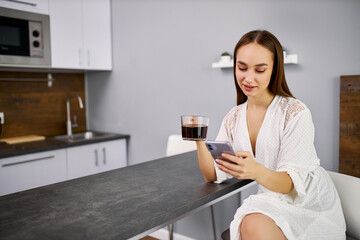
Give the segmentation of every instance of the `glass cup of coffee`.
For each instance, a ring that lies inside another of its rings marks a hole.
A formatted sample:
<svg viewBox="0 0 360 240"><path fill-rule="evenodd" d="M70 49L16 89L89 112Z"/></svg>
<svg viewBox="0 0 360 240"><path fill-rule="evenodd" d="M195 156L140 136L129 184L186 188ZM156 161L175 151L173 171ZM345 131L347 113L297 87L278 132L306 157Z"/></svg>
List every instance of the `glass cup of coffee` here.
<svg viewBox="0 0 360 240"><path fill-rule="evenodd" d="M182 138L185 140L190 140L195 141L202 140L206 140L208 126L209 124L209 118L204 116L187 115L183 115L182 117L181 115L182 134Z"/></svg>

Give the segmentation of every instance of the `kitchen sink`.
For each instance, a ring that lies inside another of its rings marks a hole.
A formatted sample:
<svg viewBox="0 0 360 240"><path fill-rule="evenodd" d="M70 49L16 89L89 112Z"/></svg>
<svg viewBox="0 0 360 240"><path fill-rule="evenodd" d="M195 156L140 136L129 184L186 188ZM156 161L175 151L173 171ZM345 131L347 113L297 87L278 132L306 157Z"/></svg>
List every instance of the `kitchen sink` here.
<svg viewBox="0 0 360 240"><path fill-rule="evenodd" d="M69 142L71 143L76 142L80 142L105 137L113 135L109 133L104 133L88 131L87 132L77 133L70 135L63 135L55 136L54 139L60 141L65 142Z"/></svg>

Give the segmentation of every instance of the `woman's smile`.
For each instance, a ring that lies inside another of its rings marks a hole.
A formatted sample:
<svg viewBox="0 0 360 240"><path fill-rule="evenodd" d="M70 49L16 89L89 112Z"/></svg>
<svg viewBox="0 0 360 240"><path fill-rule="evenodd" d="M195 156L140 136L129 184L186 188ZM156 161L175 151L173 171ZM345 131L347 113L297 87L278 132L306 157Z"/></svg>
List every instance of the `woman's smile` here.
<svg viewBox="0 0 360 240"><path fill-rule="evenodd" d="M257 87L255 86L254 86L243 84L243 86L245 90L245 91L249 92L255 89Z"/></svg>

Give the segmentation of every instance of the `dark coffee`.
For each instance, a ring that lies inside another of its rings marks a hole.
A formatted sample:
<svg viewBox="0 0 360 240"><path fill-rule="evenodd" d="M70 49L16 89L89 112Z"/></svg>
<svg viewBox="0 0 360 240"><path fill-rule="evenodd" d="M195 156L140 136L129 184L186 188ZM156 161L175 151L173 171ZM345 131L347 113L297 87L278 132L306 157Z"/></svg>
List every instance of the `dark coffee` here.
<svg viewBox="0 0 360 240"><path fill-rule="evenodd" d="M204 125L196 124L192 124L190 125L186 125L182 126L182 136L184 140L204 140L206 139L208 126Z"/></svg>

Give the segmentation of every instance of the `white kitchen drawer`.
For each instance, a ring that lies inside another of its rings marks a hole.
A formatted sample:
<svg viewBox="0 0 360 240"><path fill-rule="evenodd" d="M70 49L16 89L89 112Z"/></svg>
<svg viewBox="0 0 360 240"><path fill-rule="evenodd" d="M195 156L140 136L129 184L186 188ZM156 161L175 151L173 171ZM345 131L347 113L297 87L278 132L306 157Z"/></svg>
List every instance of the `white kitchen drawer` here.
<svg viewBox="0 0 360 240"><path fill-rule="evenodd" d="M67 173L66 158L66 152L65 148L60 150L48 151L44 152L24 155L0 159L0 196L20 191L42 186L66 180Z"/></svg>

